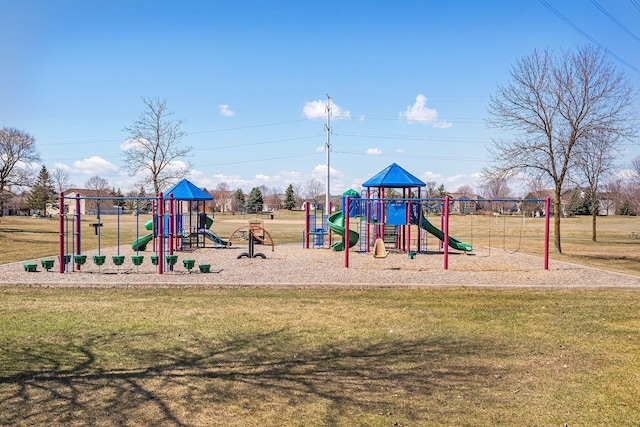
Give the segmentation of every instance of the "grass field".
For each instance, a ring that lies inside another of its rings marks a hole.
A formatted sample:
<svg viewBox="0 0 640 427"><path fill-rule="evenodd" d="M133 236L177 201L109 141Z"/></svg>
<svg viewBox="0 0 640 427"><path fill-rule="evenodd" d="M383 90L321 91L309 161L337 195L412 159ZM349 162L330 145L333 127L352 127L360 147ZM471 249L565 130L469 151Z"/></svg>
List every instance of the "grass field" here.
<svg viewBox="0 0 640 427"><path fill-rule="evenodd" d="M462 288L445 290L207 289L185 288L162 289L6 287L0 289L0 425L283 426L434 426L522 425L615 426L639 425L640 411L636 401L640 392L640 299L636 290L488 290ZM600 218L600 240L591 243L588 218L563 219L564 254L551 257L638 275L639 240L628 236L640 228L638 218ZM452 217L450 234L472 243L478 251L517 250L541 255L544 225L541 219L477 217ZM0 264L57 253L57 221L48 219L0 217ZM303 221L299 213L286 213L264 222L278 244L301 242ZM217 215L212 229L224 237L246 222L248 218ZM101 245L116 245L116 218L103 217ZM121 244L135 240L135 217L120 217ZM87 218L83 224L83 248L96 248L97 240Z"/></svg>
<svg viewBox="0 0 640 427"><path fill-rule="evenodd" d="M637 425L639 418L640 372L639 300L634 293L619 291L519 291L461 290L435 291L217 290L173 289L169 290L13 289L1 289L0 423L4 425L190 425L269 426L516 425L622 426Z"/></svg>

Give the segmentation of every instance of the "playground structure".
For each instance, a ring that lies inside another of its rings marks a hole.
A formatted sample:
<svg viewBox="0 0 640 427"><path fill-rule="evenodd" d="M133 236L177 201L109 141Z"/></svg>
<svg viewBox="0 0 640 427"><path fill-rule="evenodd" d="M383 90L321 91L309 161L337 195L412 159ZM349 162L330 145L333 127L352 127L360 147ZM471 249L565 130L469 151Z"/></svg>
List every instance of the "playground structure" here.
<svg viewBox="0 0 640 427"><path fill-rule="evenodd" d="M317 203L312 205L310 202L305 202L304 206L305 214L305 228L303 232L303 245L307 250L311 247L316 248L324 248L326 243L331 244L332 240L332 236L329 228L328 227L328 214L325 213L322 205ZM331 212L331 202L328 207L327 212Z"/></svg>
<svg viewBox="0 0 640 427"><path fill-rule="evenodd" d="M262 221L250 221L248 225L237 228L230 236L227 245L230 246L232 241L237 240L248 240L248 251L240 254L237 258L258 258L266 259L266 255L255 251L255 244L270 245L273 253L275 247L273 239L269 232L262 226Z"/></svg>
<svg viewBox="0 0 640 427"><path fill-rule="evenodd" d="M443 198L423 198L420 189L426 184L394 163L363 184L366 189L361 196L356 190L349 190L342 195L342 210L330 215L327 220L329 228L342 239L329 245L333 251L344 251L346 268L349 264L349 251L344 247L351 248L359 244L358 253L373 253L374 257L385 258L389 250L405 252L413 259L417 253L427 253L428 235L436 236L438 243L437 251L444 253L444 269L448 269L449 248L467 254L473 251L473 245L449 235L450 206L454 200L462 201L447 196ZM545 249L544 268L548 270L549 215L545 215ZM550 211L550 199L525 200L505 199L499 201L516 203L527 202L545 203L545 213ZM436 212L441 228L436 227L429 219L431 212ZM309 237L312 233L308 219L305 231L307 238L305 247L309 248ZM357 231L350 228L355 221Z"/></svg>
<svg viewBox="0 0 640 427"><path fill-rule="evenodd" d="M59 218L59 273L69 272L69 263L72 271L79 271L88 259L82 252L80 200L94 200L97 204L97 222L90 225L94 228L98 243L97 254L93 256L93 263L100 267L106 262L106 256L101 253L101 202L115 202L134 201L136 208L136 238L131 246L135 253L131 258L132 263L137 266L142 264L144 256L139 254L151 243L154 254L150 256L152 264L157 265L158 275L168 270L172 270L177 262L177 256L175 252L193 248L205 247L205 239L211 240L215 248L226 248L230 243L222 239L210 229L213 220L205 214L204 201L213 200L209 194L199 189L187 180L183 180L171 189L167 198L161 193L156 197L82 197L78 194L65 197L64 193L59 194L60 213ZM139 235L139 217L138 204L143 201L152 204L152 219L145 222L144 227L150 232L143 236ZM119 267L124 263L125 256L120 254L120 209L117 209L117 254L112 256L113 263ZM65 209L65 199L74 203L73 214L66 214ZM184 266L190 273L194 265L194 260L183 259ZM42 260L43 267L48 271L53 267L54 260ZM200 272L209 272L209 265L205 264L199 266Z"/></svg>

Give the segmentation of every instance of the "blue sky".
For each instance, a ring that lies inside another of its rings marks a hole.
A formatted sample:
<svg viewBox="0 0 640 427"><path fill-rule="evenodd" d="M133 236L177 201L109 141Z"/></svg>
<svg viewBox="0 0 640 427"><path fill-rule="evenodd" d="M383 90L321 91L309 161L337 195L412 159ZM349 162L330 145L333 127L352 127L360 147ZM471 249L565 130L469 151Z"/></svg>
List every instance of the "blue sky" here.
<svg viewBox="0 0 640 427"><path fill-rule="evenodd" d="M640 42L620 26L640 35L640 11L633 0L402 1L234 1L0 0L0 126L17 127L33 135L46 168L65 168L79 188L94 174L106 178L112 186L127 191L135 180L122 171L122 146L128 136L124 129L145 109L140 97L164 98L187 134L182 143L193 147L191 181L212 190L221 181L246 191L261 185L284 190L289 183L304 185L311 178L325 181L326 169L324 107L329 93L333 103L331 170L331 194L354 188L393 162L425 181L437 181L453 192L463 185L475 186L496 130L485 127L488 99L499 84L508 82L510 66L536 49L571 49L590 42L551 10L546 3L613 54L611 60L640 88ZM640 153L637 147L630 145L622 164Z"/></svg>

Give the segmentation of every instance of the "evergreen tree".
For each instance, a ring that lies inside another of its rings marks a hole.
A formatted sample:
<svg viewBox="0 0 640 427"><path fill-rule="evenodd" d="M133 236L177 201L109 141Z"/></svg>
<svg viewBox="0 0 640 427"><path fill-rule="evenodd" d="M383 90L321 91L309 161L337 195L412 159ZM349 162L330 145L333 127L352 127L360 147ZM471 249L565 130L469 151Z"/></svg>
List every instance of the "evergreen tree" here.
<svg viewBox="0 0 640 427"><path fill-rule="evenodd" d="M115 197L124 197L124 196L120 188L119 187L116 191L115 187L112 191L112 195ZM120 208L124 208L126 203L125 200L115 200L114 202L114 206L119 206Z"/></svg>
<svg viewBox="0 0 640 427"><path fill-rule="evenodd" d="M637 215L630 201L628 200L624 200L624 201L618 210L618 215L632 216L636 216Z"/></svg>
<svg viewBox="0 0 640 427"><path fill-rule="evenodd" d="M290 183L285 192L284 209L291 210L293 210L296 206L296 202L294 189L292 183L291 185Z"/></svg>
<svg viewBox="0 0 640 427"><path fill-rule="evenodd" d="M580 189L577 189L571 192L571 197L567 205L566 210L568 216L585 215L591 215L591 208L592 204L585 192Z"/></svg>
<svg viewBox="0 0 640 427"><path fill-rule="evenodd" d="M263 207L263 196L261 191L258 187L254 187L249 194L247 202L247 211L253 213L262 211Z"/></svg>
<svg viewBox="0 0 640 427"><path fill-rule="evenodd" d="M28 198L28 204L29 208L39 210L46 216L46 207L48 203L55 203L56 197L55 185L53 179L47 170L46 166L42 166L37 179L32 188Z"/></svg>
<svg viewBox="0 0 640 427"><path fill-rule="evenodd" d="M233 207L236 212L244 211L245 207L245 196L243 191L239 188L234 192L233 199Z"/></svg>

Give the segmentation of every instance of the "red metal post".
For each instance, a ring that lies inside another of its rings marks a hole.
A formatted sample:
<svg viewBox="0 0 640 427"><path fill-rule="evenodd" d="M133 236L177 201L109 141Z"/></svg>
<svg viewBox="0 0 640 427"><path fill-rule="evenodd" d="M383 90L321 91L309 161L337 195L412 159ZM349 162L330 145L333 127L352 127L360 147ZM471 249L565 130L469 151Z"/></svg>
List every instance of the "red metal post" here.
<svg viewBox="0 0 640 427"><path fill-rule="evenodd" d="M164 201L162 191L158 195L158 210L157 208L158 216L158 248L157 252L158 256L158 274L163 274L164 252L164 223L163 219L164 213Z"/></svg>
<svg viewBox="0 0 640 427"><path fill-rule="evenodd" d="M545 198L545 233L544 256L544 269L548 271L549 263L549 252L550 230L550 214L549 216L550 208L550 197Z"/></svg>
<svg viewBox="0 0 640 427"><path fill-rule="evenodd" d="M80 221L81 223L80 216L80 194L76 192L75 209L76 209L75 214L75 218L74 216L76 226L75 233L75 247L76 249L75 254L80 256L81 252L81 238ZM80 270L80 265L76 263L76 270Z"/></svg>
<svg viewBox="0 0 640 427"><path fill-rule="evenodd" d="M174 240L176 226L175 228L175 222L176 218L174 208L175 208L174 201L174 197L172 192L169 196L169 217L168 221L169 231L168 229L169 235L169 255L173 255L174 251Z"/></svg>
<svg viewBox="0 0 640 427"><path fill-rule="evenodd" d="M348 239L350 223L349 218L349 212L350 196L346 196L345 201L345 212L343 212L344 222L344 231L343 242L345 254L344 264L346 269L349 267L349 237Z"/></svg>
<svg viewBox="0 0 640 427"><path fill-rule="evenodd" d="M411 251L411 221L410 219L411 215L412 203L410 199L407 203L406 227L407 231L406 240L406 251L409 252Z"/></svg>
<svg viewBox="0 0 640 427"><path fill-rule="evenodd" d="M309 226L310 228L309 219L310 221L309 214L310 214L309 207L309 201L307 200L304 204L304 219L305 217L304 226L304 247L305 249L309 249Z"/></svg>
<svg viewBox="0 0 640 427"><path fill-rule="evenodd" d="M64 239L65 235L64 230L64 193L60 191L59 196L59 256L59 273L63 274L65 270L64 257Z"/></svg>
<svg viewBox="0 0 640 427"><path fill-rule="evenodd" d="M371 196L369 188L367 188L366 197L367 199L365 207L365 211L366 219L365 217L366 230L365 235L366 233L366 238L365 253L368 253L370 251L371 235L371 226L370 222L371 214L371 199L370 201Z"/></svg>
<svg viewBox="0 0 640 427"><path fill-rule="evenodd" d="M444 269L447 270L448 268L448 261L449 247L448 243L449 239L449 196L445 196L444 201L444 212L443 225L444 239L443 243L444 249Z"/></svg>

